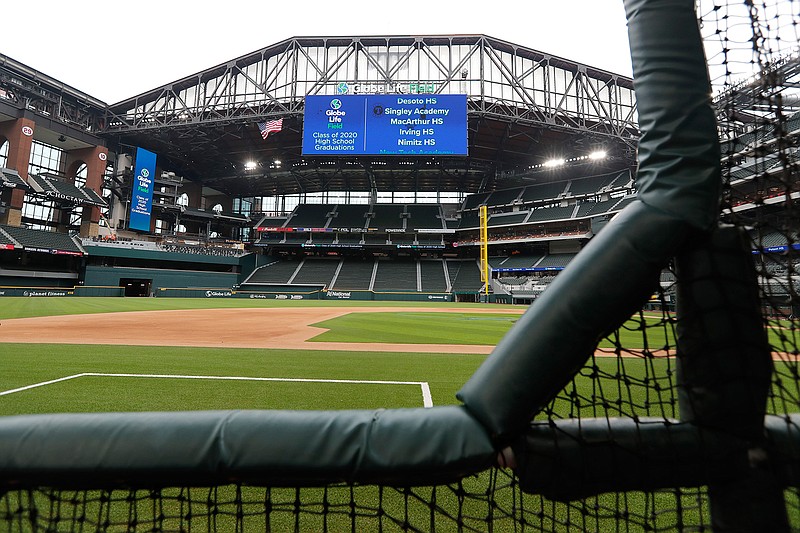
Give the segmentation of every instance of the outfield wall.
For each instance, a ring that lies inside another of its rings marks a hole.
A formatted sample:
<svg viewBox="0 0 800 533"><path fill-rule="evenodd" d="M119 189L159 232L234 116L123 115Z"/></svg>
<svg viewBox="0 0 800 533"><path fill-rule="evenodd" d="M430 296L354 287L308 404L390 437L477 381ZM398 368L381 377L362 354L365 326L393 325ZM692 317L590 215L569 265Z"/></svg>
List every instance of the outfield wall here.
<svg viewBox="0 0 800 533"><path fill-rule="evenodd" d="M303 291L294 289L282 291L278 290L258 291L237 291L229 289L209 288L161 288L155 292L155 297L188 298L238 298L259 299L292 300L383 301L432 301L449 302L453 301L453 295L445 293L415 293L360 291L328 291L315 289Z"/></svg>
<svg viewBox="0 0 800 533"><path fill-rule="evenodd" d="M164 298L235 298L281 300L325 300L348 301L427 301L450 302L454 301L454 295L446 293L417 293L361 291L327 291L318 289L303 291L239 291L226 287L159 287L153 291L153 296ZM69 296L92 297L125 297L125 288L116 285L102 286L82 285L71 287L0 286L0 297L62 297Z"/></svg>
<svg viewBox="0 0 800 533"><path fill-rule="evenodd" d="M27 286L22 285L18 286L0 286L0 297L61 297L68 296L91 297L115 297L124 296L124 288L111 286L85 286L63 287L49 287Z"/></svg>
<svg viewBox="0 0 800 533"><path fill-rule="evenodd" d="M151 288L154 292L166 287L198 287L230 290L238 281L238 274L233 272L215 272L142 268L122 267L109 267L87 266L85 273L85 285L100 286L120 286L120 280L125 278L146 279L152 280Z"/></svg>

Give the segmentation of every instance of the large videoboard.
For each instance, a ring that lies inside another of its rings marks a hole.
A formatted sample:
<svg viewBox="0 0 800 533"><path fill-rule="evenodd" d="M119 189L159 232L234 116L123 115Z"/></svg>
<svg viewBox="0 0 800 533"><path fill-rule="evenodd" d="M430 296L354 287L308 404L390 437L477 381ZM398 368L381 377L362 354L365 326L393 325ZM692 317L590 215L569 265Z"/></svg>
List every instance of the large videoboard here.
<svg viewBox="0 0 800 533"><path fill-rule="evenodd" d="M398 95L383 94L373 95L305 96L305 103L302 155L468 155L467 128L467 102L465 94L447 95Z"/></svg>

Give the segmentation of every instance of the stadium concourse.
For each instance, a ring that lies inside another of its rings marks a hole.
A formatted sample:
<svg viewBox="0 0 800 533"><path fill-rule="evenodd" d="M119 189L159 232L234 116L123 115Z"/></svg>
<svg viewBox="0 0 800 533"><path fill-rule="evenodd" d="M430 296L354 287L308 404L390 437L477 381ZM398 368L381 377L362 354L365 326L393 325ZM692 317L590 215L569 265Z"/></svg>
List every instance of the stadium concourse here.
<svg viewBox="0 0 800 533"><path fill-rule="evenodd" d="M134 296L299 298L373 300L532 302L571 259L635 195L634 160L638 131L632 79L483 35L292 38L114 104L106 104L9 57L0 56L0 296ZM479 209L488 209L488 281L480 262Z"/></svg>

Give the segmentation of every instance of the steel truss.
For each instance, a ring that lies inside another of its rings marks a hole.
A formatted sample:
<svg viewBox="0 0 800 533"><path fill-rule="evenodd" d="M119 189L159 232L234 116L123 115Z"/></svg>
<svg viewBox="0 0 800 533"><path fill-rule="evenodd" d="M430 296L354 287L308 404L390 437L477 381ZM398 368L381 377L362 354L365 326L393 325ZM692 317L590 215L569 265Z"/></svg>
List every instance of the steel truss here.
<svg viewBox="0 0 800 533"><path fill-rule="evenodd" d="M630 160L639 136L632 79L481 35L464 36L292 38L110 106L103 134L122 143L149 145L190 176L234 192L218 182L250 176L240 167L242 154L266 150L257 133L255 122L284 116L284 132L273 155L288 162L280 172L262 171L260 177L280 175L289 190L306 191L325 185L327 170L301 162L300 151L304 95L364 93L467 94L471 161L492 163L490 173L517 172L542 161L554 146L582 147L602 146L619 159Z"/></svg>
<svg viewBox="0 0 800 533"><path fill-rule="evenodd" d="M20 115L19 111L30 111L54 122L49 125L63 124L61 131L74 135L80 133L95 135L105 127L106 109L105 103L70 87L9 57L0 54L0 105L7 110L6 114L16 117Z"/></svg>
<svg viewBox="0 0 800 533"><path fill-rule="evenodd" d="M776 120L776 113L780 110L785 121L800 110L800 55L795 54L781 58L776 62L763 65L759 74L730 87L717 96L714 102L722 140L728 141L752 131ZM796 138L798 132L793 128L788 133L790 138Z"/></svg>
<svg viewBox="0 0 800 533"><path fill-rule="evenodd" d="M561 127L629 139L638 131L632 80L627 78L485 36L336 38L293 38L180 80L111 106L111 117L104 132L156 129L190 123L206 122L227 123L302 112L302 99L307 94L341 94L340 84L361 85L363 92L394 92L411 84L410 92L468 93L471 113L501 117L516 122L535 125Z"/></svg>

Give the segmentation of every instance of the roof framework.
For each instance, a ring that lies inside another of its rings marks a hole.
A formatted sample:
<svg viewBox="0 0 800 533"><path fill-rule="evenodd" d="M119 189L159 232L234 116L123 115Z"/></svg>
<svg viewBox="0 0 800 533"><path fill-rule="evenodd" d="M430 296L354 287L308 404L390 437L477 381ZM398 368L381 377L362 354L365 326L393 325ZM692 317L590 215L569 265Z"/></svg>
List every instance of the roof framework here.
<svg viewBox="0 0 800 533"><path fill-rule="evenodd" d="M103 102L7 56L0 54L0 122L12 120L28 115L35 119L38 126L33 137L39 141L66 149L85 148L103 142L96 134L104 127L107 105Z"/></svg>
<svg viewBox="0 0 800 533"><path fill-rule="evenodd" d="M553 157L582 155L597 147L606 150L611 157L607 164L617 169L631 161L639 133L632 79L481 35L446 36L302 37L289 39L110 106L103 134L120 143L145 147L158 153L163 166L234 196L282 194L328 190L458 190L468 192L514 185L546 179L546 175L529 169ZM395 156L381 158L301 157L301 140L304 96L309 95L342 94L343 92L468 94L469 157L403 158ZM284 130L262 141L255 122L284 117ZM256 161L256 169L244 169L245 161Z"/></svg>
<svg viewBox="0 0 800 533"><path fill-rule="evenodd" d="M727 141L770 123L779 109L786 117L800 112L800 55L792 54L781 58L776 62L765 65L759 73L737 84L727 88L715 97L714 102L722 140Z"/></svg>

